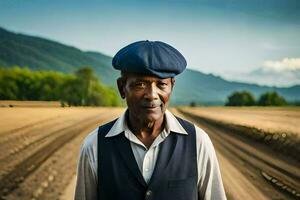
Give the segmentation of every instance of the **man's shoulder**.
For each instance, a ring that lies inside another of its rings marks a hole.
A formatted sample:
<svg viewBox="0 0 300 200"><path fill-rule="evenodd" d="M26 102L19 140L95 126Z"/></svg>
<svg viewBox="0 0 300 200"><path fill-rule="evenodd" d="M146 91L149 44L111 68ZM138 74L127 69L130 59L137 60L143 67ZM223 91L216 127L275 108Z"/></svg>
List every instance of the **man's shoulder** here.
<svg viewBox="0 0 300 200"><path fill-rule="evenodd" d="M206 132L205 130L204 130L200 127L194 123L185 119L181 118L177 116L176 115L177 120L183 124L190 125L188 126L193 126L195 129L196 138L197 142L199 142L201 144L209 142L211 142L210 138Z"/></svg>
<svg viewBox="0 0 300 200"><path fill-rule="evenodd" d="M179 122L184 126L187 125L194 128L195 131L194 131L196 142L196 149L199 155L205 155L205 158L209 158L212 157L212 153L214 152L214 148L211 140L209 136L206 131L196 124L192 122L185 119L179 118L181 117L176 117ZM191 133L192 132L188 133L191 134Z"/></svg>
<svg viewBox="0 0 300 200"><path fill-rule="evenodd" d="M97 140L99 127L97 127L97 128L90 132L85 138L82 144L82 149L85 150L92 150L94 146L95 148L97 145Z"/></svg>
<svg viewBox="0 0 300 200"><path fill-rule="evenodd" d="M201 128L194 123L188 120L174 115L179 122L183 125L193 126L195 129L196 134L202 137L206 137L208 136L206 132Z"/></svg>
<svg viewBox="0 0 300 200"><path fill-rule="evenodd" d="M199 155L207 155L203 157L209 158L212 158L215 151L214 148L213 144L208 133L200 127L196 125L195 124L196 134L197 150L203 153L199 153Z"/></svg>
<svg viewBox="0 0 300 200"><path fill-rule="evenodd" d="M206 132L206 131L199 127L200 126L194 125L195 127L197 139L202 141L203 142L210 142L210 138Z"/></svg>
<svg viewBox="0 0 300 200"><path fill-rule="evenodd" d="M115 119L102 125L98 127L98 133L99 133L101 137L105 137L105 136L113 126L115 122L116 122L118 118L116 119Z"/></svg>
<svg viewBox="0 0 300 200"><path fill-rule="evenodd" d="M99 126L88 134L85 138L83 142L83 148L86 149L90 149L97 146L98 134L99 133L105 136L106 132L108 132L114 123L116 121L114 120Z"/></svg>
<svg viewBox="0 0 300 200"><path fill-rule="evenodd" d="M172 113L178 121L179 123L180 121L180 124L184 125L188 125L192 126L195 125L191 122L185 119L173 114L174 113Z"/></svg>

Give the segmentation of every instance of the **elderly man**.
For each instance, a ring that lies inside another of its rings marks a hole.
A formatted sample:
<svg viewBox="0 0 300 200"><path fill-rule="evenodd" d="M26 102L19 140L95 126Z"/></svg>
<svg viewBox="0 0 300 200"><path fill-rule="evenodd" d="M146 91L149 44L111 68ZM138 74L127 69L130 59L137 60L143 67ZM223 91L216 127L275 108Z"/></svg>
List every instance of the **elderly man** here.
<svg viewBox="0 0 300 200"><path fill-rule="evenodd" d="M213 146L207 134L200 128L174 115L166 109L175 83L174 77L185 69L186 61L179 51L165 43L157 41L139 41L126 46L115 55L112 63L115 69L121 70L121 76L117 81L119 92L122 98L126 100L128 108L122 116L115 120L101 126L88 135L82 146L78 166L77 182L75 196L75 200L140 200L144 199L161 200L196 200L200 199L211 200L226 200L218 163Z"/></svg>

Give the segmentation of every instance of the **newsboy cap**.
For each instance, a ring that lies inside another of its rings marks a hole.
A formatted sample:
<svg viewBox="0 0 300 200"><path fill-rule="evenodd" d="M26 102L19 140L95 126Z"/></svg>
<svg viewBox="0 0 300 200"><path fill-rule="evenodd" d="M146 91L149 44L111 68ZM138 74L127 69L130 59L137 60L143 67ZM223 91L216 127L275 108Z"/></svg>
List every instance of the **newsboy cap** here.
<svg viewBox="0 0 300 200"><path fill-rule="evenodd" d="M167 44L160 41L147 41L141 41L135 42L126 46L117 52L117 54L113 57L112 64L114 68L123 72L130 72L147 75L152 75L156 76L160 78L166 78L173 77L181 73L185 69L187 64L185 59L183 55L177 50L173 47Z"/></svg>

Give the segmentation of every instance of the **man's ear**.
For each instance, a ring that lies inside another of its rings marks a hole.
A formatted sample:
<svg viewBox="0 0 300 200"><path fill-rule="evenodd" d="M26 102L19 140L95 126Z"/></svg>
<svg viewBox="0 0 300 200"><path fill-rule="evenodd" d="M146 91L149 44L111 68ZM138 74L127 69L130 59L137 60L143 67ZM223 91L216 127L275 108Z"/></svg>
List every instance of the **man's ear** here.
<svg viewBox="0 0 300 200"><path fill-rule="evenodd" d="M125 97L125 83L126 83L122 77L121 77L117 79L117 84L119 93L122 99L126 98Z"/></svg>
<svg viewBox="0 0 300 200"><path fill-rule="evenodd" d="M172 90L175 84L175 78L173 76L171 79Z"/></svg>

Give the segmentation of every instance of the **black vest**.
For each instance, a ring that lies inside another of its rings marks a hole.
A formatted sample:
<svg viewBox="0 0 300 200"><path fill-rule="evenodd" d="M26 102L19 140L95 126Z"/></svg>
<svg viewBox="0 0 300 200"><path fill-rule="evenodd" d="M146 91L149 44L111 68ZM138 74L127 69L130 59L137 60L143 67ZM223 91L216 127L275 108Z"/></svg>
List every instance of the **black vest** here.
<svg viewBox="0 0 300 200"><path fill-rule="evenodd" d="M99 127L98 136L98 200L140 200L144 199L161 200L198 200L197 178L198 180L197 165L196 140L196 135L194 125L182 119L177 118L181 125L186 131L188 135L179 134L172 131L160 145L157 161L151 179L147 185L139 169L130 145L130 141L125 137L124 133L111 137L105 137L116 121L111 122Z"/></svg>

